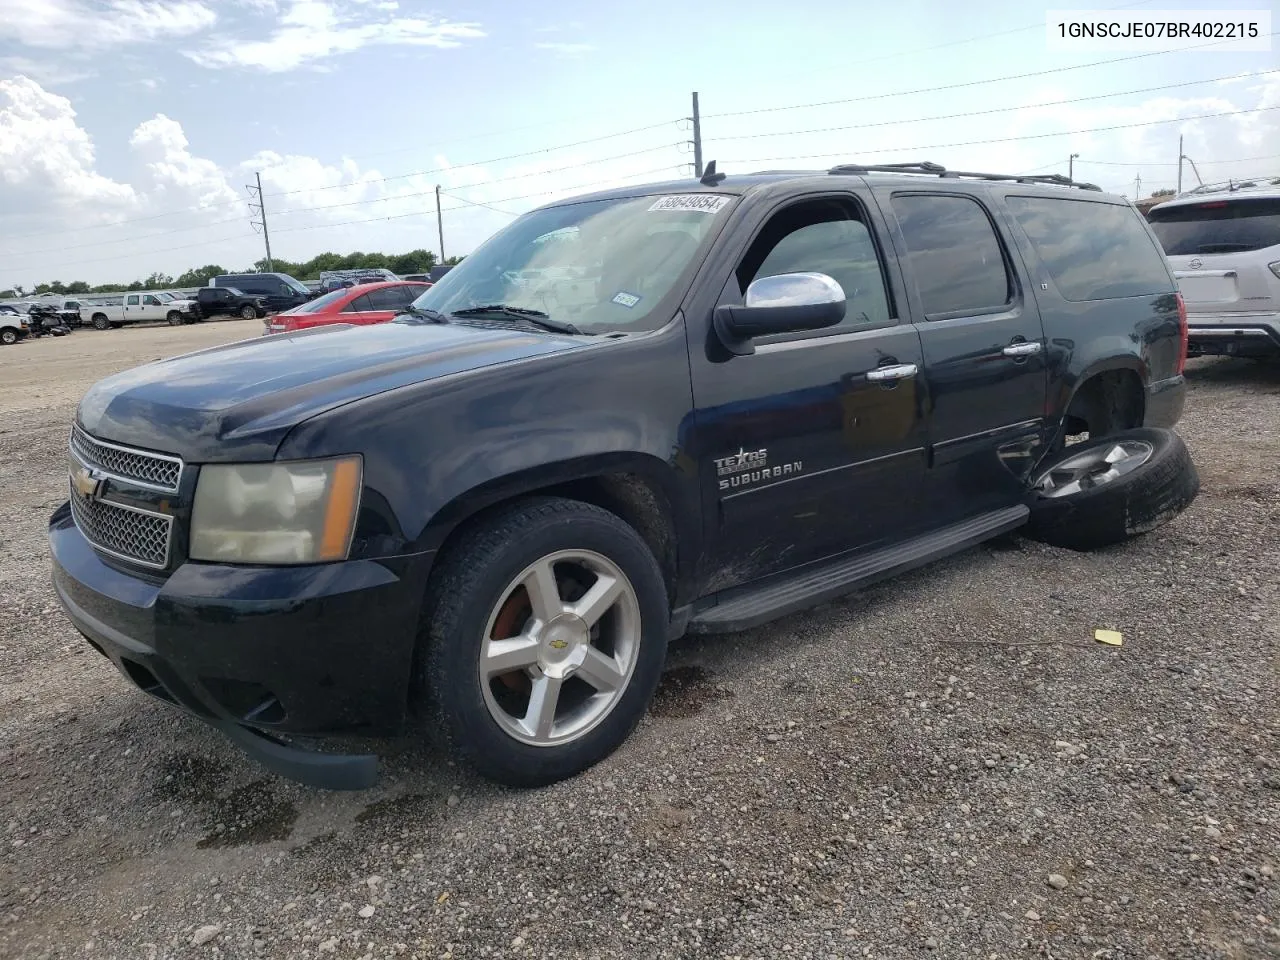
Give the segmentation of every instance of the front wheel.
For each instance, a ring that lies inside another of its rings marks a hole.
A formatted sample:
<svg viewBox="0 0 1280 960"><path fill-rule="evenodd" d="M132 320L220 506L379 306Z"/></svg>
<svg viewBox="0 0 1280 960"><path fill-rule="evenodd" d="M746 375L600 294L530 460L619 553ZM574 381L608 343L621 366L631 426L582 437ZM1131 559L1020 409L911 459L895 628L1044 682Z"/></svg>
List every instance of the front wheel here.
<svg viewBox="0 0 1280 960"><path fill-rule="evenodd" d="M184 320L183 315L177 311L170 311L167 315L168 324L172 326L178 326L182 324Z"/></svg>
<svg viewBox="0 0 1280 960"><path fill-rule="evenodd" d="M239 311L240 318L248 320L257 318L258 312L256 308L250 305L244 305Z"/></svg>
<svg viewBox="0 0 1280 960"><path fill-rule="evenodd" d="M18 341L18 332L10 328L5 328L0 331L0 343L7 345L12 345Z"/></svg>
<svg viewBox="0 0 1280 960"><path fill-rule="evenodd" d="M1057 546L1084 551L1119 543L1162 525L1188 507L1199 493L1199 475L1183 440L1171 430L1139 427L1066 447L1034 481L1028 505L1031 511L1027 532L1033 538Z"/></svg>
<svg viewBox="0 0 1280 960"><path fill-rule="evenodd" d="M92 326L99 331L104 331L110 328L111 325L106 314L94 314L91 319Z"/></svg>
<svg viewBox="0 0 1280 960"><path fill-rule="evenodd" d="M514 505L472 530L433 575L426 606L425 690L453 747L484 776L510 786L541 786L576 775L613 753L624 742L644 715L658 682L665 657L669 611L662 571L642 537L617 516L590 504L555 498L541 498Z"/></svg>

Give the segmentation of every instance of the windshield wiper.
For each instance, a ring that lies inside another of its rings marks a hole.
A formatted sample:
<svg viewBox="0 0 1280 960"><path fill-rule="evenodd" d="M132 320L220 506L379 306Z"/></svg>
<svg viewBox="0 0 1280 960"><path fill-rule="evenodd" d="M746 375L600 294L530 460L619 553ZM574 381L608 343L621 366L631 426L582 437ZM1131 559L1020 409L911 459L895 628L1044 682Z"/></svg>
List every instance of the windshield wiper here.
<svg viewBox="0 0 1280 960"><path fill-rule="evenodd" d="M583 331L571 323L551 319L545 312L533 309L511 306L503 304L491 304L470 307L452 311L452 315L460 317L494 314L506 316L526 322L550 331L574 335L583 335Z"/></svg>
<svg viewBox="0 0 1280 960"><path fill-rule="evenodd" d="M434 310L409 305L400 311L401 315L409 315L441 324L449 322L447 317L443 314Z"/></svg>

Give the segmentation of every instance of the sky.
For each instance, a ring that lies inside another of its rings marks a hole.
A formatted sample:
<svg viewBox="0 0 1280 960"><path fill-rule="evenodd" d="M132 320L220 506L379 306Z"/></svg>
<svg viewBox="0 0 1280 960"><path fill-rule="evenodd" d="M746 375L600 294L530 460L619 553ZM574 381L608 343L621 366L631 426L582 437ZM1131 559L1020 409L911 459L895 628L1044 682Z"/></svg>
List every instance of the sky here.
<svg viewBox="0 0 1280 960"><path fill-rule="evenodd" d="M881 5L795 0L782 6L757 0L649 0L642 5L556 0L533 4L468 0L0 0L0 288L54 281L121 282L212 263L240 271L264 255L246 187L260 174L273 255L296 262L324 252L440 250L434 189L440 186L445 255L466 254L515 216L544 203L600 188L692 177L691 93L699 92L704 157L729 174L776 168L827 168L837 163L934 161L950 168L1013 173L1066 173L1073 152L1075 177L1132 197L1176 185L1179 139L1204 180L1280 175L1280 56L1203 47L1156 54L1050 45L1045 26L1048 9L1194 10L1214 4L1165 0L1037 5L1021 0L909 0ZM1232 0L1232 9L1271 9L1263 0Z"/></svg>

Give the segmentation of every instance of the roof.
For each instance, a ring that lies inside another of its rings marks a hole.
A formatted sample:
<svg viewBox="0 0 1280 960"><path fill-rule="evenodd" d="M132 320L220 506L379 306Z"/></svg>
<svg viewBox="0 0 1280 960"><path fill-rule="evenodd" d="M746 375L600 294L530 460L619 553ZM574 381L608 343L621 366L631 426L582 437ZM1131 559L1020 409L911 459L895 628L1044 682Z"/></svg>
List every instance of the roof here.
<svg viewBox="0 0 1280 960"><path fill-rule="evenodd" d="M662 194L704 193L741 196L777 185L800 182L810 186L831 186L839 176L855 176L869 183L915 186L925 183L949 180L970 183L1006 183L1059 196L1063 190L1079 191L1086 198L1128 203L1126 198L1103 192L1095 185L1069 180L1065 177L983 173L950 170L937 164L923 162L918 164L878 165L843 164L824 170L771 170L740 174L714 173L714 164L708 165L708 172L701 180L690 178L621 187L579 195L545 205L551 207L583 202Z"/></svg>
<svg viewBox="0 0 1280 960"><path fill-rule="evenodd" d="M1232 199L1245 198L1273 199L1280 198L1280 177L1264 177L1251 180L1233 180L1202 185L1165 200L1150 209L1157 209L1202 204L1206 202L1219 202Z"/></svg>

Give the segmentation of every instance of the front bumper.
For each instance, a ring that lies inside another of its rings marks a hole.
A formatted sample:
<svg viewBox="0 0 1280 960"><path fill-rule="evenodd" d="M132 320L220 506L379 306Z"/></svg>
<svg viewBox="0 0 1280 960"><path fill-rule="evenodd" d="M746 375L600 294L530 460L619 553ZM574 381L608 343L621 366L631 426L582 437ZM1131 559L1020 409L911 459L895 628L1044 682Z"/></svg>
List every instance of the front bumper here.
<svg viewBox="0 0 1280 960"><path fill-rule="evenodd" d="M78 530L65 503L49 519L54 589L69 619L91 644L144 692L190 712L226 733L264 766L292 779L331 789L364 789L377 779L376 757L318 753L282 744L271 735L389 734L400 728L405 716L423 584L431 555L419 555L388 561L359 560L312 566L274 568L185 563L163 580L145 577L103 560Z"/></svg>

